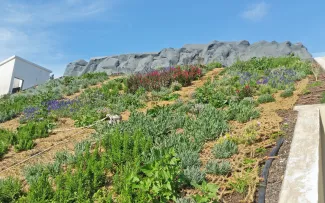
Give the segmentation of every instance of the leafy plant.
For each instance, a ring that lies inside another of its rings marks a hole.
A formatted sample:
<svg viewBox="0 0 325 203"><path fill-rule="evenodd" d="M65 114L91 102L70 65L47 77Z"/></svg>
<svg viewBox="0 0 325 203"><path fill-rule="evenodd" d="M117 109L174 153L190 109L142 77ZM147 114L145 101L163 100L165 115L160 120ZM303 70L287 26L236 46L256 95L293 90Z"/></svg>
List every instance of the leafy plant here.
<svg viewBox="0 0 325 203"><path fill-rule="evenodd" d="M275 98L270 94L262 94L264 95L260 95L257 100L259 104L260 103L265 103L274 102L275 100Z"/></svg>
<svg viewBox="0 0 325 203"><path fill-rule="evenodd" d="M198 194L194 195L193 197L196 203L206 203L211 202L215 203L219 201L218 200L217 192L219 188L218 185L211 183L206 183L205 181L201 184L203 185L194 184L194 186L202 192L202 195Z"/></svg>
<svg viewBox="0 0 325 203"><path fill-rule="evenodd" d="M141 197L141 201L158 202L167 202L171 200L175 201L177 197L177 193L182 182L182 180L180 177L181 171L179 165L180 160L176 158L175 152L171 151L169 153L164 155L164 156L161 160L150 163L140 168L140 174L135 176L131 179L133 189L136 196ZM135 201L138 199L135 197Z"/></svg>
<svg viewBox="0 0 325 203"><path fill-rule="evenodd" d="M206 174L205 171L201 171L199 166L191 166L193 167L189 167L185 169L184 170L184 174L186 182L188 185L192 185L196 183L197 184L201 184L205 179Z"/></svg>
<svg viewBox="0 0 325 203"><path fill-rule="evenodd" d="M255 105L250 102L244 101L243 100L239 102L232 102L229 104L229 108L227 110L228 119L231 120L235 119L236 120L242 123L244 123L252 119L258 118L260 116L260 112L253 106Z"/></svg>
<svg viewBox="0 0 325 203"><path fill-rule="evenodd" d="M225 141L216 144L213 149L212 152L216 158L222 159L223 158L228 158L232 156L232 155L237 153L238 152L238 148L235 142L229 140L225 140Z"/></svg>
<svg viewBox="0 0 325 203"><path fill-rule="evenodd" d="M11 177L4 179L0 179L0 202L5 202L12 203L17 201L19 197L23 194L22 187L22 186L19 180Z"/></svg>
<svg viewBox="0 0 325 203"><path fill-rule="evenodd" d="M287 89L283 91L280 95L280 96L285 98L289 97L293 95L293 93L292 89Z"/></svg>
<svg viewBox="0 0 325 203"><path fill-rule="evenodd" d="M219 175L224 175L228 174L231 170L231 166L229 161L221 161L221 162L213 160L209 160L206 166L207 173L209 173Z"/></svg>

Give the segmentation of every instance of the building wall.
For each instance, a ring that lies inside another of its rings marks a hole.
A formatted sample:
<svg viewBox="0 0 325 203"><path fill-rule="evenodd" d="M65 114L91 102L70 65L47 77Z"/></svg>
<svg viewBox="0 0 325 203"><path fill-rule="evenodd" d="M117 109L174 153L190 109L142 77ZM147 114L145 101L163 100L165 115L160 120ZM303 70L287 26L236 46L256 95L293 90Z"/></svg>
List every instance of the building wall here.
<svg viewBox="0 0 325 203"><path fill-rule="evenodd" d="M12 81L12 76L15 60L12 60L0 66L0 95L2 95L10 93L10 89Z"/></svg>
<svg viewBox="0 0 325 203"><path fill-rule="evenodd" d="M38 67L34 65L21 60L18 58L16 59L15 60L15 67L13 73L13 78L15 77L24 80L22 89L26 89L36 85L39 85L44 83L49 80L50 74L51 73ZM11 84L11 88L12 88L13 84L13 82L9 84Z"/></svg>
<svg viewBox="0 0 325 203"><path fill-rule="evenodd" d="M325 56L323 57L319 57L313 58L317 61L316 62L320 64L325 71Z"/></svg>

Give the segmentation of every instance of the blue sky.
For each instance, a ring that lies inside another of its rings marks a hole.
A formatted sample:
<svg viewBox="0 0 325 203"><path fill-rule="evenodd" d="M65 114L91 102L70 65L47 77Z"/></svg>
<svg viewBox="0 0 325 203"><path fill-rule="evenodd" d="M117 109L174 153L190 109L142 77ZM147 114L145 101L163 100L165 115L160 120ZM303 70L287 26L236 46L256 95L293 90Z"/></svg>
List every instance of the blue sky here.
<svg viewBox="0 0 325 203"><path fill-rule="evenodd" d="M18 55L26 59L53 70L56 77L62 75L67 63L79 59L87 59L97 56L103 56L127 53L160 51L162 48L171 47L177 48L190 43L207 43L213 40L226 41L241 40L246 39L252 43L261 40L271 41L275 40L281 42L288 40L294 42L302 42L308 49L310 53L316 53L325 52L325 0L308 1L304 0L273 0L266 1L230 0L226 1L218 0L166 0L162 1L154 0L47 0L0 0L0 61L14 55Z"/></svg>

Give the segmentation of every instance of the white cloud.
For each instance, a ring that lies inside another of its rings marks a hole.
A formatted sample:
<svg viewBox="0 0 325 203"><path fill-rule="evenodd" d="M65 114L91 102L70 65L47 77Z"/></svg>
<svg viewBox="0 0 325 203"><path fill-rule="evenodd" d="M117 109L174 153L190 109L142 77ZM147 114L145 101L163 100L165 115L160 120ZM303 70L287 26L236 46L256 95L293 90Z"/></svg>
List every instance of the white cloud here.
<svg viewBox="0 0 325 203"><path fill-rule="evenodd" d="M263 19L268 13L269 11L270 5L264 2L260 2L260 3L253 4L248 7L245 11L241 13L241 16L246 19L253 21L259 21Z"/></svg>
<svg viewBox="0 0 325 203"><path fill-rule="evenodd" d="M59 26L68 23L83 22L89 20L102 20L98 18L100 14L105 14L105 20L109 17L106 15L112 12L107 12L115 6L116 0L68 0L46 1L37 1L32 4L28 1L24 1L26 3L21 3L22 1L1 0L0 15L0 61L1 61L13 55L18 55L41 65L52 70L58 74L56 69L60 69L62 75L66 64L72 60L72 54L64 52L62 40L65 36L60 36L57 32L57 30L51 29L51 25Z"/></svg>

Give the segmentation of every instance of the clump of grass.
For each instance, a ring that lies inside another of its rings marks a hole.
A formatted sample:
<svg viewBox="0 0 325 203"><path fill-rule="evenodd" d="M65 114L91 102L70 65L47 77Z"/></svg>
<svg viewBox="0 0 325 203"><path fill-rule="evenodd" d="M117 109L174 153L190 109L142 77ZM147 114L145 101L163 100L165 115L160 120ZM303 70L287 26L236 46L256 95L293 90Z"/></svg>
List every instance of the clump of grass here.
<svg viewBox="0 0 325 203"><path fill-rule="evenodd" d="M246 192L248 185L248 179L249 179L247 175L248 174L243 174L242 176L238 177L235 178L235 180L229 183L231 188L238 192L242 194Z"/></svg>
<svg viewBox="0 0 325 203"><path fill-rule="evenodd" d="M232 155L237 153L238 152L238 148L236 143L232 141L228 140L226 140L220 143L217 143L214 147L212 152L216 158L220 159L224 158L228 158L232 156Z"/></svg>
<svg viewBox="0 0 325 203"><path fill-rule="evenodd" d="M275 98L270 94L264 94L260 96L259 96L257 100L259 104L260 103L265 103L274 102L275 100Z"/></svg>
<svg viewBox="0 0 325 203"><path fill-rule="evenodd" d="M310 87L317 87L322 85L323 84L322 81L316 81L308 85Z"/></svg>
<svg viewBox="0 0 325 203"><path fill-rule="evenodd" d="M223 161L219 162L215 160L209 160L206 166L207 173L209 173L219 175L224 175L228 174L231 170L231 166L229 161Z"/></svg>
<svg viewBox="0 0 325 203"><path fill-rule="evenodd" d="M293 96L293 90L291 89L287 89L281 93L280 96L284 98L285 98Z"/></svg>

